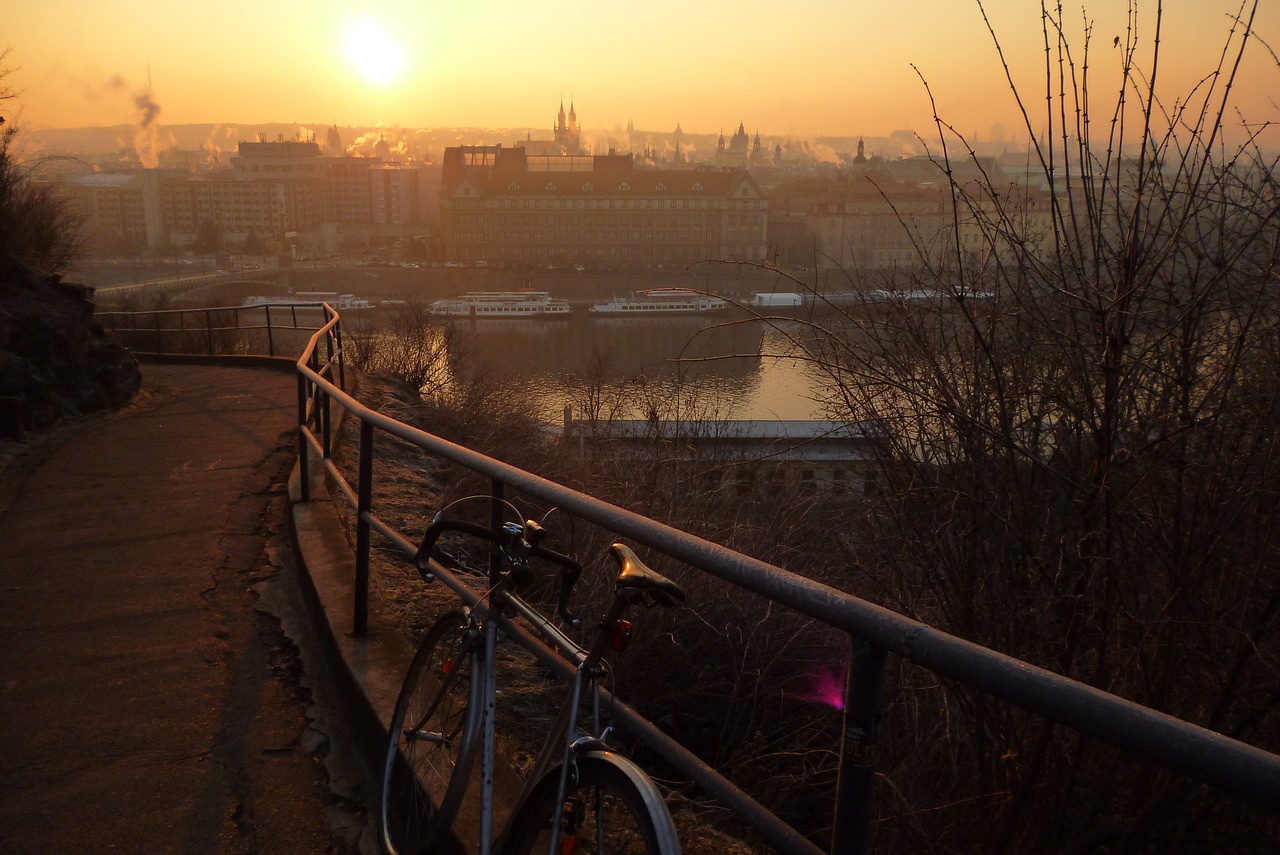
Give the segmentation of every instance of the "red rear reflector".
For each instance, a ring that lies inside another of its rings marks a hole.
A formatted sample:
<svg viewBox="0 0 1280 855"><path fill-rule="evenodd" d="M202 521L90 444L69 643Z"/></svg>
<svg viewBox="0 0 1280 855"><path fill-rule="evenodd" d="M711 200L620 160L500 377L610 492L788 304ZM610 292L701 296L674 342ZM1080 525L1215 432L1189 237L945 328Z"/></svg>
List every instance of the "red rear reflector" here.
<svg viewBox="0 0 1280 855"><path fill-rule="evenodd" d="M614 629L611 641L611 648L615 651L621 651L625 650L629 643L631 637L633 625L630 621L624 620L619 620Z"/></svg>

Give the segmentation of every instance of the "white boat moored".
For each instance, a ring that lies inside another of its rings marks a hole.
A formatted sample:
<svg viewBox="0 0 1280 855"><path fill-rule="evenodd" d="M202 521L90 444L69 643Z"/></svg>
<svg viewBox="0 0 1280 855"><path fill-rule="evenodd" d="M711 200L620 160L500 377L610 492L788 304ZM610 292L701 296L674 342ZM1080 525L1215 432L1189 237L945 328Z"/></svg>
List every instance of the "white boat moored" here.
<svg viewBox="0 0 1280 855"><path fill-rule="evenodd" d="M590 308L591 313L602 315L688 314L719 311L728 308L727 302L719 297L683 288L656 288L639 291L630 297L615 298L595 303Z"/></svg>
<svg viewBox="0 0 1280 855"><path fill-rule="evenodd" d="M459 297L434 301L427 309L432 316L463 318L542 318L565 317L573 310L568 301L552 298L548 291L496 291L491 292L467 292Z"/></svg>

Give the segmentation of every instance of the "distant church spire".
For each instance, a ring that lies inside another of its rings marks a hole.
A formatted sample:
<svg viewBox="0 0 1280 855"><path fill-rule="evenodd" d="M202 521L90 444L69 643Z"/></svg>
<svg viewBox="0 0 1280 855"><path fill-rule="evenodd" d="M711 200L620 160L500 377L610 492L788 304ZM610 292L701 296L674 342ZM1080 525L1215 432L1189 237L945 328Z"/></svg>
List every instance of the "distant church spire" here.
<svg viewBox="0 0 1280 855"><path fill-rule="evenodd" d="M581 144L581 131L572 100L570 106L567 121L562 96L554 132L554 137L563 154L583 154Z"/></svg>
<svg viewBox="0 0 1280 855"><path fill-rule="evenodd" d="M341 137L335 123L327 132L325 147L327 152L333 156L339 156L345 153Z"/></svg>

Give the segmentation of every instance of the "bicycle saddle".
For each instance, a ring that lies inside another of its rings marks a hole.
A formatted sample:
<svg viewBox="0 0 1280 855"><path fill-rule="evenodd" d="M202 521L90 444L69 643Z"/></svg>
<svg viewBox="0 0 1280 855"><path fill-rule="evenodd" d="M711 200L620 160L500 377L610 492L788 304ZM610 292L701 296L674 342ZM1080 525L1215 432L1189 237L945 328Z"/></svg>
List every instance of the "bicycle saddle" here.
<svg viewBox="0 0 1280 855"><path fill-rule="evenodd" d="M618 562L620 570L615 587L619 593L630 592L652 604L672 607L685 600L686 595L680 586L648 567L634 552L630 547L620 542L613 542L609 548L609 552Z"/></svg>

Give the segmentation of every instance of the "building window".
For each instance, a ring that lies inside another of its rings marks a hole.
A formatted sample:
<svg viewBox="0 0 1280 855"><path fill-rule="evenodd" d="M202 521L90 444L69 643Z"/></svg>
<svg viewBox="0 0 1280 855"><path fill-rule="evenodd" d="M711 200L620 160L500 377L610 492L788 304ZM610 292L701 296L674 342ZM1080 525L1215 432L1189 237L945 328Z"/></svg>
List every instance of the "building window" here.
<svg viewBox="0 0 1280 855"><path fill-rule="evenodd" d="M629 183L624 182L619 185L619 191L630 191Z"/></svg>
<svg viewBox="0 0 1280 855"><path fill-rule="evenodd" d="M582 190L588 192L593 191L593 186L590 182L582 184Z"/></svg>
<svg viewBox="0 0 1280 855"><path fill-rule="evenodd" d="M694 183L691 189L695 192L700 192L703 190L703 186L699 183Z"/></svg>
<svg viewBox="0 0 1280 855"><path fill-rule="evenodd" d="M519 184L513 181L513 182L509 183L507 190L511 191L515 191L519 190Z"/></svg>
<svg viewBox="0 0 1280 855"><path fill-rule="evenodd" d="M665 191L667 188L664 182L658 182L655 187L655 190L660 191Z"/></svg>
<svg viewBox="0 0 1280 855"><path fill-rule="evenodd" d="M550 191L554 191L556 188L556 184L549 182L545 185L544 190Z"/></svg>

